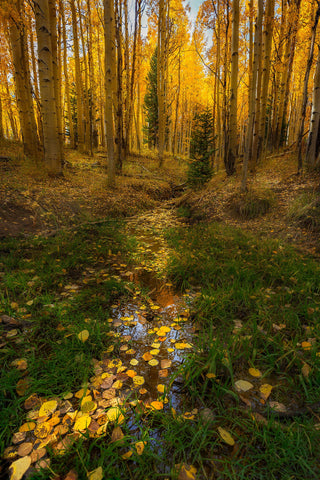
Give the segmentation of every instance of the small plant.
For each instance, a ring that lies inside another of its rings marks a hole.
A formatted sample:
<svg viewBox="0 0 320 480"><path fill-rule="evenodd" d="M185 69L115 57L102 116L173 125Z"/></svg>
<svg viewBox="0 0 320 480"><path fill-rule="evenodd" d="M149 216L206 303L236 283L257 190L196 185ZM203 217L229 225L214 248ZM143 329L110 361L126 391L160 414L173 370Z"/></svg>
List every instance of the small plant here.
<svg viewBox="0 0 320 480"><path fill-rule="evenodd" d="M212 113L207 109L202 113L195 114L194 123L191 140L191 148L190 153L191 161L189 165L188 178L188 183L194 187L201 187L212 178L212 171L210 159L213 152L213 120Z"/></svg>
<svg viewBox="0 0 320 480"><path fill-rule="evenodd" d="M289 218L298 223L300 226L310 228L311 230L318 231L320 230L320 196L316 194L312 193L305 193L298 196L292 203L289 207L288 214Z"/></svg>
<svg viewBox="0 0 320 480"><path fill-rule="evenodd" d="M253 219L266 214L271 208L274 202L274 198L272 192L267 191L257 192L252 191L247 193L233 196L230 202L230 206L236 215L243 219Z"/></svg>

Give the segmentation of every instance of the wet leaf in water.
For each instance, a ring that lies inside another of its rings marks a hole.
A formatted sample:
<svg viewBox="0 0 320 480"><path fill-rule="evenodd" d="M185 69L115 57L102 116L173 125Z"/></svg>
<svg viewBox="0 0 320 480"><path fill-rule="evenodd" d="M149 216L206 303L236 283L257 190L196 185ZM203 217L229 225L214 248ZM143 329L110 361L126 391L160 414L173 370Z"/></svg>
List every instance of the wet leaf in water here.
<svg viewBox="0 0 320 480"><path fill-rule="evenodd" d="M153 409L158 410L162 410L163 408L163 402L159 401L152 401L150 405Z"/></svg>
<svg viewBox="0 0 320 480"><path fill-rule="evenodd" d="M39 411L39 417L46 416L50 415L51 414L56 410L58 403L56 400L51 400L53 401L50 401L43 403Z"/></svg>
<svg viewBox="0 0 320 480"><path fill-rule="evenodd" d="M157 366L159 363L160 362L156 359L152 359L147 363L151 366Z"/></svg>
<svg viewBox="0 0 320 480"><path fill-rule="evenodd" d="M167 349L168 353L170 353L174 352L174 348L170 348L172 347L168 348Z"/></svg>
<svg viewBox="0 0 320 480"><path fill-rule="evenodd" d="M78 335L78 339L83 342L85 342L89 337L89 332L88 330L85 330L81 331Z"/></svg>
<svg viewBox="0 0 320 480"><path fill-rule="evenodd" d="M160 350L158 349L152 349L150 352L151 355L155 355L155 356L159 354Z"/></svg>
<svg viewBox="0 0 320 480"><path fill-rule="evenodd" d="M258 377L257 378L262 376L262 372L261 374L260 370L253 368L249 368L249 370L248 370L250 375L254 377Z"/></svg>
<svg viewBox="0 0 320 480"><path fill-rule="evenodd" d="M167 369L171 367L172 363L172 361L168 359L162 359L161 362L161 368L163 369Z"/></svg>
<svg viewBox="0 0 320 480"><path fill-rule="evenodd" d="M31 464L31 458L30 456L26 456L17 460L12 463L9 470L10 472L10 480L20 480L23 476L26 471L27 471Z"/></svg>
<svg viewBox="0 0 320 480"><path fill-rule="evenodd" d="M267 400L270 395L273 388L272 385L266 384L264 384L260 386L259 390L263 399L266 400Z"/></svg>
<svg viewBox="0 0 320 480"><path fill-rule="evenodd" d="M218 431L220 436L224 442L231 446L232 446L236 443L235 442L230 433L226 430L220 427L218 427Z"/></svg>
<svg viewBox="0 0 320 480"><path fill-rule="evenodd" d="M169 372L168 371L167 369L161 369L163 370L159 370L158 374L160 378L165 378L167 377Z"/></svg>
<svg viewBox="0 0 320 480"><path fill-rule="evenodd" d="M249 382L245 380L237 380L234 385L236 390L240 392L245 392L253 388L253 385Z"/></svg>
<svg viewBox="0 0 320 480"><path fill-rule="evenodd" d="M157 387L158 392L162 394L164 393L165 389L165 385L161 384L158 384Z"/></svg>
<svg viewBox="0 0 320 480"><path fill-rule="evenodd" d="M143 385L145 381L144 377L137 375L134 377L133 378L133 382L135 385L136 386Z"/></svg>
<svg viewBox="0 0 320 480"><path fill-rule="evenodd" d="M187 349L192 348L192 345L189 343L181 342L179 343L175 343L175 348L178 349Z"/></svg>
<svg viewBox="0 0 320 480"><path fill-rule="evenodd" d="M161 345L161 344L157 342L153 342L155 343L152 343L151 347L155 349L159 349Z"/></svg>
<svg viewBox="0 0 320 480"><path fill-rule="evenodd" d="M92 471L87 473L87 476L89 480L102 480L104 476L103 470L101 466Z"/></svg>
<svg viewBox="0 0 320 480"><path fill-rule="evenodd" d="M146 352L142 357L145 361L149 361L153 358L150 352Z"/></svg>

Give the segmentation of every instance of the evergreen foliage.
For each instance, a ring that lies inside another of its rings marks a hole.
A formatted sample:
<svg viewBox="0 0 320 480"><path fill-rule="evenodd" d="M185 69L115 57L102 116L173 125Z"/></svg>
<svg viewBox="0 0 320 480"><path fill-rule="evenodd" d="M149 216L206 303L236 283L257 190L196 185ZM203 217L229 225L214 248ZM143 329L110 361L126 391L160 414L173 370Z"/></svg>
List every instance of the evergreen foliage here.
<svg viewBox="0 0 320 480"><path fill-rule="evenodd" d="M210 158L213 152L213 117L210 110L206 109L203 113L198 113L194 116L191 140L190 156L192 160L189 165L188 178L188 182L193 186L200 187L210 180L212 173Z"/></svg>
<svg viewBox="0 0 320 480"><path fill-rule="evenodd" d="M143 128L144 130L144 143L147 143L149 148L156 147L158 139L158 106L157 83L157 48L156 48L151 58L150 65L150 70L147 76L147 83L146 94L144 100L144 110L146 117L146 123Z"/></svg>

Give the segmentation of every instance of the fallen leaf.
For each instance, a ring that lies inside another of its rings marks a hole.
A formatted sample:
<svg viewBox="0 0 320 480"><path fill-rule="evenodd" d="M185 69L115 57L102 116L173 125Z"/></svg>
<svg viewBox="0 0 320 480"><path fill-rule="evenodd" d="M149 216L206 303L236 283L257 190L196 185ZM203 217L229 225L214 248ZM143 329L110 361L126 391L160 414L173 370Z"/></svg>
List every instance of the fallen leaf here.
<svg viewBox="0 0 320 480"><path fill-rule="evenodd" d="M42 439L46 438L49 434L52 428L51 425L46 422L44 422L39 424L38 424L34 431L34 435L38 438Z"/></svg>
<svg viewBox="0 0 320 480"><path fill-rule="evenodd" d="M136 376L138 374L133 370L127 370L126 374L130 377L132 378Z"/></svg>
<svg viewBox="0 0 320 480"><path fill-rule="evenodd" d="M286 406L284 404L274 401L270 401L269 404L270 407L277 412L285 413L287 410Z"/></svg>
<svg viewBox="0 0 320 480"><path fill-rule="evenodd" d="M302 348L307 351L308 350L310 350L312 346L310 342L304 341L301 344Z"/></svg>
<svg viewBox="0 0 320 480"><path fill-rule="evenodd" d="M29 455L33 447L33 444L30 442L25 442L27 443L22 443L19 447L17 451L18 455L22 457Z"/></svg>
<svg viewBox="0 0 320 480"><path fill-rule="evenodd" d="M169 372L168 371L167 369L161 369L163 370L159 370L158 374L160 378L165 378L167 377Z"/></svg>
<svg viewBox="0 0 320 480"><path fill-rule="evenodd" d="M301 372L305 378L308 378L312 370L310 366L306 363L304 363L302 368L301 371Z"/></svg>
<svg viewBox="0 0 320 480"><path fill-rule="evenodd" d="M20 426L19 431L20 432L27 432L35 429L36 425L34 422L27 422Z"/></svg>
<svg viewBox="0 0 320 480"><path fill-rule="evenodd" d="M137 375L134 377L133 378L133 384L134 382L135 386L138 386L143 385L145 381L144 377Z"/></svg>
<svg viewBox="0 0 320 480"><path fill-rule="evenodd" d="M253 385L249 382L245 380L237 380L234 385L236 390L240 392L245 392L253 388Z"/></svg>
<svg viewBox="0 0 320 480"><path fill-rule="evenodd" d="M78 474L76 470L73 469L69 471L64 479L65 480L78 480Z"/></svg>
<svg viewBox="0 0 320 480"><path fill-rule="evenodd" d="M161 369L167 369L171 367L172 363L172 361L168 359L162 359L161 362Z"/></svg>
<svg viewBox="0 0 320 480"><path fill-rule="evenodd" d="M249 374L254 377L258 377L257 378L262 376L262 373L257 369L253 368L249 368Z"/></svg>
<svg viewBox="0 0 320 480"><path fill-rule="evenodd" d="M224 442L231 446L232 446L236 443L235 442L230 433L224 429L220 427L218 427L218 431L220 436Z"/></svg>
<svg viewBox="0 0 320 480"><path fill-rule="evenodd" d="M111 442L114 442L122 440L124 438L124 434L123 433L121 427L117 426L118 427L115 427L112 433L111 438Z"/></svg>
<svg viewBox="0 0 320 480"><path fill-rule="evenodd" d="M150 349L150 354L153 355L158 355L160 351L159 349L152 349L151 351Z"/></svg>
<svg viewBox="0 0 320 480"><path fill-rule="evenodd" d="M215 378L216 378L216 375L214 373L208 372L206 375L206 377L210 379Z"/></svg>
<svg viewBox="0 0 320 480"><path fill-rule="evenodd" d="M82 431L86 430L89 426L91 422L91 417L87 413L76 419L73 429L75 430L73 431Z"/></svg>
<svg viewBox="0 0 320 480"><path fill-rule="evenodd" d="M118 407L111 407L106 413L106 415L107 419L111 422L116 422L119 424L123 423L124 419L124 415L122 413L121 409Z"/></svg>
<svg viewBox="0 0 320 480"><path fill-rule="evenodd" d="M140 441L135 443L135 446L137 453L139 456L143 454L144 448L147 442L143 441Z"/></svg>
<svg viewBox="0 0 320 480"><path fill-rule="evenodd" d="M90 400L89 401L83 402L81 404L81 411L84 413L90 413L96 410L97 406L97 405L94 401Z"/></svg>
<svg viewBox="0 0 320 480"><path fill-rule="evenodd" d="M20 480L23 476L26 471L27 471L31 464L31 458L30 456L26 456L24 457L19 459L13 462L10 467L10 480Z"/></svg>
<svg viewBox="0 0 320 480"><path fill-rule="evenodd" d="M152 359L147 363L151 366L157 366L159 363L160 362L156 359Z"/></svg>
<svg viewBox="0 0 320 480"><path fill-rule="evenodd" d="M163 402L159 401L152 401L150 405L153 409L158 410L162 410L163 408Z"/></svg>
<svg viewBox="0 0 320 480"><path fill-rule="evenodd" d="M165 389L165 385L161 384L158 384L157 387L158 392L162 394L164 393Z"/></svg>
<svg viewBox="0 0 320 480"><path fill-rule="evenodd" d="M130 458L133 454L133 452L134 451L130 450L129 451L122 455L121 458L125 460Z"/></svg>
<svg viewBox="0 0 320 480"><path fill-rule="evenodd" d="M78 339L83 342L85 342L89 337L89 332L88 330L85 330L81 331L78 335Z"/></svg>
<svg viewBox="0 0 320 480"><path fill-rule="evenodd" d="M270 395L273 388L272 385L266 384L264 384L260 386L259 390L263 399L266 400L267 400Z"/></svg>
<svg viewBox="0 0 320 480"><path fill-rule="evenodd" d="M101 466L92 471L87 473L87 476L89 480L102 480L104 475L102 467Z"/></svg>
<svg viewBox="0 0 320 480"><path fill-rule="evenodd" d="M39 411L39 417L46 416L50 415L51 414L56 410L58 403L56 400L51 400L53 401L50 401L43 403Z"/></svg>
<svg viewBox="0 0 320 480"><path fill-rule="evenodd" d="M151 354L149 353L151 352L146 352L142 357L145 361L149 361L153 358Z"/></svg>
<svg viewBox="0 0 320 480"><path fill-rule="evenodd" d="M139 392L142 396L143 395L148 392L147 391L145 388L141 388L140 390L139 388Z"/></svg>
<svg viewBox="0 0 320 480"><path fill-rule="evenodd" d="M137 359L133 359L130 361L130 365L135 366L139 364L137 363L139 363Z"/></svg>
<svg viewBox="0 0 320 480"><path fill-rule="evenodd" d="M179 464L175 465L176 470L179 472L178 475L178 480L195 480L196 478L197 469L192 465L187 465L189 464L181 463L183 464Z"/></svg>

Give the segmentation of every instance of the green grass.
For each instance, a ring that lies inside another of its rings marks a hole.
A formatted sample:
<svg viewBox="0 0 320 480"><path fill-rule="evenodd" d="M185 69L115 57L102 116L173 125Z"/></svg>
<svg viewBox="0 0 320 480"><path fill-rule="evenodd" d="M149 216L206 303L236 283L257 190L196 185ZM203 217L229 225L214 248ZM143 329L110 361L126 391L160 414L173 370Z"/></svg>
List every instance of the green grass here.
<svg viewBox="0 0 320 480"><path fill-rule="evenodd" d="M209 455L215 476L207 478L249 479L319 478L320 470L316 445L320 439L320 432L314 425L319 422L319 417L311 412L305 415L284 417L280 420L260 402L259 386L264 383L272 384L273 388L270 399L285 404L289 412L295 412L304 407L320 401L320 390L319 324L320 316L320 266L318 262L300 254L292 248L272 240L259 240L238 230L215 224L169 232L169 242L176 252L169 266L170 277L184 290L200 285L201 291L194 305L194 321L198 328L197 351L190 355L182 370L185 380L185 392L195 405L210 407L215 415L215 430L219 425L229 431L236 441L236 450L219 442L210 454L203 452L199 465L206 465L205 458ZM266 426L258 422L250 415L250 409L239 397L234 388L234 382L241 379L252 382L254 386L253 394L248 396L254 411L263 415L266 420ZM247 371L251 366L262 371L262 379L252 378ZM310 350L305 350L300 343L310 340L312 344ZM306 363L310 368L310 375L304 375L302 369ZM216 374L216 378L207 378L207 372Z"/></svg>
<svg viewBox="0 0 320 480"><path fill-rule="evenodd" d="M13 341L15 337L0 349L2 367L1 372L0 389L1 417L0 442L1 452L9 443L12 435L25 420L22 406L25 399L33 392L45 397L62 394L79 388L92 374L92 358L98 358L113 340L105 334L109 331L107 320L110 306L120 297L126 294L124 283L113 276L110 265L113 260L112 254L120 252L124 257L132 246L121 232L121 224L112 223L99 226L83 227L77 231L65 232L55 237L46 239L38 238L28 240L14 239L2 240L0 252L0 269L3 273L3 280L0 298L0 313L30 322L23 334L18 333L18 342ZM24 372L20 372L11 366L11 362L18 358L25 358L28 363L28 372L29 386L23 396L16 395L16 383L24 377ZM90 334L89 339L83 344L76 335L86 328ZM80 286L67 296L62 296L71 290L64 287Z"/></svg>
<svg viewBox="0 0 320 480"><path fill-rule="evenodd" d="M197 469L197 479L267 480L318 479L320 475L318 447L320 439L319 420L316 412L280 418L259 402L259 385L266 383L272 384L271 400L283 403L290 408L309 406L320 399L319 313L320 309L320 263L276 241L263 241L234 229L213 224L173 230L167 236L174 254L169 263L168 274L180 290L201 287L192 308L196 333L194 339L195 351L188 354L180 372L184 382L180 386L184 412L197 409L191 421L173 410L169 400L163 411L152 411L126 404L126 422L121 425L125 438L120 442L111 443L110 439L114 426L110 423L105 437L91 438L86 433L61 456L50 450L51 468L30 475L32 480L45 480L55 474L63 478L72 467L77 471L79 480L86 480L90 472L101 465L106 479L178 479L180 464L194 465ZM92 375L92 358L99 358L115 339L108 336L109 326L107 322L110 306L127 295L125 284L112 274L113 254L120 252L122 258L130 257L135 248L135 259L143 259L145 254L121 233L121 226L113 223L64 233L54 238L29 240L13 239L2 242L0 271L4 272L1 305L2 312L31 322L20 343L10 341L0 349L2 360L0 438L2 450L10 444L12 435L26 419L23 402L32 392L48 398L79 389ZM27 358L30 384L23 396L17 395L16 384L25 375L10 365L17 358ZM254 384L254 393L246 397L252 402L252 412L234 389L234 382L240 379L248 380ZM234 446L227 445L219 435L219 427L228 430L235 442ZM136 453L134 445L139 439L147 442L141 457ZM76 335L85 328L90 332L89 339L83 344ZM256 379L247 374L250 366L261 370L262 378ZM311 339L311 350L304 350L300 343ZM301 372L306 363L311 369L308 377ZM133 451L132 457L126 461L122 456L129 450ZM207 373L214 373L216 378L208 378Z"/></svg>

